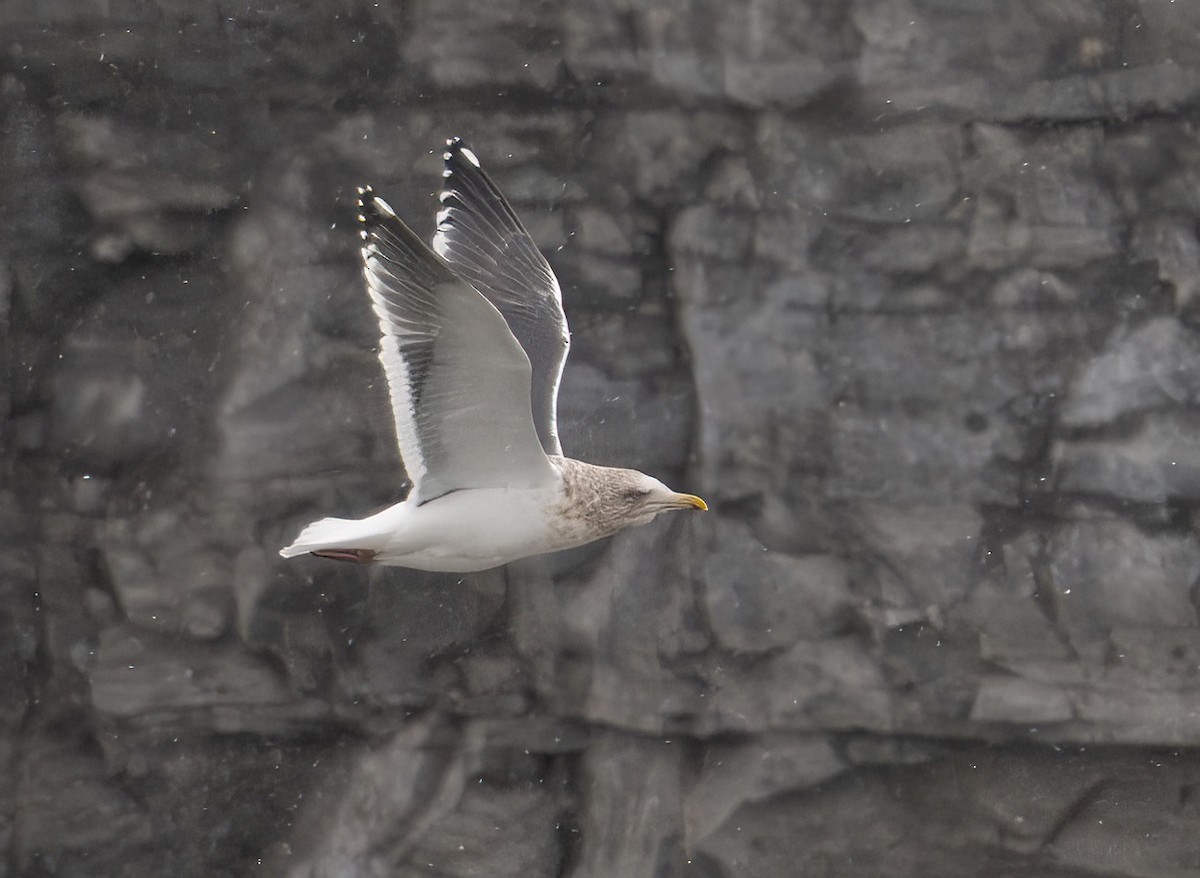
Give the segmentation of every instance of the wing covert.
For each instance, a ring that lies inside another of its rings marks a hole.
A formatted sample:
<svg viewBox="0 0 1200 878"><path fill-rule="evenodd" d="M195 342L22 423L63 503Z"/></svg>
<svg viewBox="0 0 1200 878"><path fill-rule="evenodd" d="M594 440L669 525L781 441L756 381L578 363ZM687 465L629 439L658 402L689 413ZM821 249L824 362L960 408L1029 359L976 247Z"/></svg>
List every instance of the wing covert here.
<svg viewBox="0 0 1200 878"><path fill-rule="evenodd" d="M418 504L461 488L529 486L549 482L556 475L540 444L530 410L530 363L499 311L426 246L369 187L359 191L362 272L382 333L380 357L388 383L399 448Z"/></svg>

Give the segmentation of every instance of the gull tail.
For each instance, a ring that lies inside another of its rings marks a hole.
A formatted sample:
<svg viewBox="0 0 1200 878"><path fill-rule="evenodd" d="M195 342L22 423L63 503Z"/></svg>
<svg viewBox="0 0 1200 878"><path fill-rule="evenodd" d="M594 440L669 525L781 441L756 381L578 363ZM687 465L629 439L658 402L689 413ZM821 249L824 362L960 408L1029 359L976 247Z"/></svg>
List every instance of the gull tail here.
<svg viewBox="0 0 1200 878"><path fill-rule="evenodd" d="M379 536L377 529L368 525L367 521L336 518L325 518L312 523L305 527L290 545L280 550L279 554L286 559L304 554L311 554L332 559L367 563L373 560L379 552L369 544L378 544Z"/></svg>

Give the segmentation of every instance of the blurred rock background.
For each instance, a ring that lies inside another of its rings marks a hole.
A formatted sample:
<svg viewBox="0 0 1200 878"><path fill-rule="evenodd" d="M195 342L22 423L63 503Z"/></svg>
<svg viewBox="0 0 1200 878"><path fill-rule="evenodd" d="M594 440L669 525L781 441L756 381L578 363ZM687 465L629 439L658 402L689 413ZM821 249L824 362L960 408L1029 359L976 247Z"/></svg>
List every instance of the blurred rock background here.
<svg viewBox="0 0 1200 878"><path fill-rule="evenodd" d="M1200 549L1196 512L1200 494L1200 5L1168 0L1063 0L1026 4L928 0L783 0L555 3L400 0L254 4L11 0L0 10L0 588L0 876L698 876L1182 876L1200 873ZM592 548L464 578L278 558L275 552L311 517L364 514L397 499L403 482L374 354L376 331L355 273L353 186L371 181L421 233L432 232L443 138L467 137L557 268L575 338L559 407L569 453L640 467L708 498L713 513L660 522Z"/></svg>

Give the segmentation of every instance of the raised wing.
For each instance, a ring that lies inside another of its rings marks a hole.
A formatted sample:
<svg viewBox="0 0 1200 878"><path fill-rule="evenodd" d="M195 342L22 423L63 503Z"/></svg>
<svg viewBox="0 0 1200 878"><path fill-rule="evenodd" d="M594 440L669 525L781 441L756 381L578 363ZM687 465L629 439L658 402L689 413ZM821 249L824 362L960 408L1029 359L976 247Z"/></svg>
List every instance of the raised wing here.
<svg viewBox="0 0 1200 878"><path fill-rule="evenodd" d="M532 486L551 482L556 475L539 442L530 410L530 362L499 312L487 299L460 278L410 230L370 188L359 191L363 273L382 332L380 358L388 382L400 453L413 485L412 501L419 504L461 488Z"/></svg>
<svg viewBox="0 0 1200 878"><path fill-rule="evenodd" d="M445 154L444 185L433 248L501 312L532 365L531 399L533 419L542 446L548 454L562 455L557 428L557 396L570 338L558 283L547 261L540 253L508 202L481 168L477 156L459 138L449 140Z"/></svg>

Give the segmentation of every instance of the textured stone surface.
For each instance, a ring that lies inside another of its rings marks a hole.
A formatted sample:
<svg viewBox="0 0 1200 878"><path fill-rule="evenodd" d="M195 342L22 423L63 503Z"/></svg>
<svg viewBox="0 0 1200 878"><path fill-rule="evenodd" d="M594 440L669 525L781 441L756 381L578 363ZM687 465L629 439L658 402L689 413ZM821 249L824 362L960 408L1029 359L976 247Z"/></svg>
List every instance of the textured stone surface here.
<svg viewBox="0 0 1200 878"><path fill-rule="evenodd" d="M1196 770L1195 759L1065 752L1057 754L1010 754L999 757L991 751L968 750L919 766L865 770L840 777L807 796L745 806L700 848L716 874L767 876L812 871L851 876L892 874L951 876L1033 874L1065 878L1080 875L1185 875L1196 866L1194 844L1176 841L1193 809L1164 800L1189 786ZM1124 778L1117 784L1107 782L1116 773ZM1127 843L1109 847L1118 836Z"/></svg>
<svg viewBox="0 0 1200 878"><path fill-rule="evenodd" d="M95 4L17 0L0 9L0 767L0 878L157 874L643 876L1185 876L1200 870L1195 830L1200 738L1200 379L1197 101L1200 97L1200 5L1160 0L1019 4L906 0L589 3L339 2L202 9L180 0ZM434 228L439 143L453 133L470 139L556 268L575 335L559 408L567 451L601 463L630 463L707 497L713 512L659 523L594 546L466 577L278 559L277 548L317 514L365 515L406 490L354 260L353 186L373 182L423 235Z"/></svg>

